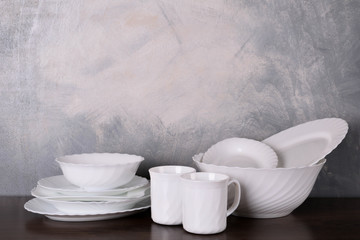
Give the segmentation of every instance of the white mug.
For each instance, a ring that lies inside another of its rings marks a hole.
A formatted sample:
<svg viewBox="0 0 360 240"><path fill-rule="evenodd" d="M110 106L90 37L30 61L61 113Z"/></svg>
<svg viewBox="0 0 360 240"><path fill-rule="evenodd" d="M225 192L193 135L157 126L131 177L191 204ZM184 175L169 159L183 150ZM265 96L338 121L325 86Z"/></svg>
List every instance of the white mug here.
<svg viewBox="0 0 360 240"><path fill-rule="evenodd" d="M182 206L180 175L187 173L191 173L197 171L193 168L184 166L160 166L158 167L154 167L149 170L151 181L150 180L151 188L151 217L153 221L160 224L171 225L177 225L182 223Z"/></svg>
<svg viewBox="0 0 360 240"><path fill-rule="evenodd" d="M227 175L215 173L201 172L197 172L195 173L189 173L181 176L183 218L182 219L184 229L189 232L199 234L212 234L221 232L226 229L226 221L228 216L235 211L239 204L241 195L240 186L239 182L235 179L231 180ZM235 184L235 197L233 203L229 209L227 209L228 188L231 184Z"/></svg>

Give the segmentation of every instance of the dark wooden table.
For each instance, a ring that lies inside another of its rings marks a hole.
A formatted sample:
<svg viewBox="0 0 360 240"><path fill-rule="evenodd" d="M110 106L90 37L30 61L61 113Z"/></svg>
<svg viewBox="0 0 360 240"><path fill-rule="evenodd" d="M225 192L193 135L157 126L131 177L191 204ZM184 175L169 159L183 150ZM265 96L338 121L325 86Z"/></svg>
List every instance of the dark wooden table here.
<svg viewBox="0 0 360 240"><path fill-rule="evenodd" d="M284 239L288 240L307 239L355 239L360 240L360 199L351 198L347 199L323 198L308 199L289 216L275 219L252 219L229 216L227 229L223 233L212 235L196 235L185 232L181 226L164 226L153 223L151 219L149 210L129 217L95 222L59 222L48 219L43 216L27 212L22 206L30 197L0 197L0 239L8 240L15 239L72 239L77 240L106 239L134 239L138 240L145 239L155 240L200 239L238 239L274 239L279 240Z"/></svg>

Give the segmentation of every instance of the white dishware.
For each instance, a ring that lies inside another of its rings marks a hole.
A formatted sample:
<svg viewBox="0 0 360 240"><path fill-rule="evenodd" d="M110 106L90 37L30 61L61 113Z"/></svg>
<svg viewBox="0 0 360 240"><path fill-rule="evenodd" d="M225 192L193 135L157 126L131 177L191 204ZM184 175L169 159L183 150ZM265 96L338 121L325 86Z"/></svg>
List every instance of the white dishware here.
<svg viewBox="0 0 360 240"><path fill-rule="evenodd" d="M104 196L98 195L91 196L89 195L64 195L54 191L49 190L38 185L36 188L32 189L31 194L33 196L41 199L45 198L62 200L71 201L120 201L139 198L144 196L147 190L149 193L150 184L148 184L143 187L118 195L113 195L109 196L103 195Z"/></svg>
<svg viewBox="0 0 360 240"><path fill-rule="evenodd" d="M123 194L125 193L147 185L149 182L147 179L139 176L135 176L130 182L122 186L117 188L104 190L94 191L89 192L79 187L74 185L67 181L63 174L62 175L54 176L41 179L38 182L38 186L39 186L50 191L59 193L59 194L75 196L75 195L84 196L107 196Z"/></svg>
<svg viewBox="0 0 360 240"><path fill-rule="evenodd" d="M87 221L92 221L105 220L123 217L131 215L139 212L149 208L150 206L150 199L148 198L136 204L134 207L118 211L100 212L89 211L89 212L82 214L69 214L62 212L57 209L52 205L38 198L34 198L25 203L24 207L27 211L38 214L44 215L50 219L58 221L78 222Z"/></svg>
<svg viewBox="0 0 360 240"><path fill-rule="evenodd" d="M181 224L182 220L181 190L180 179L180 175L187 173L195 172L194 168L183 166L160 166L149 169L150 176L151 190L151 216L153 221L160 224L171 225L176 225Z"/></svg>
<svg viewBox="0 0 360 240"><path fill-rule="evenodd" d="M274 135L262 141L273 148L277 154L279 159L278 167L288 168L291 167L300 167L314 164L323 158L337 147L345 137L348 131L348 126L347 122L339 118L326 118L313 121L307 122L285 130Z"/></svg>
<svg viewBox="0 0 360 240"><path fill-rule="evenodd" d="M227 217L234 212L239 205L241 194L239 181L233 179L231 180L227 175L215 173L198 172L194 173L189 173L181 176L182 204L182 220L184 229L189 232L199 234L212 234L221 232L225 230ZM228 188L231 184L235 184L235 197L232 205L227 209Z"/></svg>
<svg viewBox="0 0 360 240"><path fill-rule="evenodd" d="M310 193L313 187L319 173L326 161L324 158L314 165L301 167L287 168L273 168L269 169L257 168L245 168L221 166L201 162L202 153L192 157L199 170L205 172L215 172L225 174L240 181L242 194L240 203L234 215L239 216L257 218L273 218L285 216L289 214L296 208L303 203Z"/></svg>
<svg viewBox="0 0 360 240"><path fill-rule="evenodd" d="M69 155L57 158L56 161L58 162L65 177L69 182L88 191L96 191L116 188L126 184L132 180L140 164L144 159L143 157L134 155L115 153L93 153L89 154L81 154Z"/></svg>
<svg viewBox="0 0 360 240"><path fill-rule="evenodd" d="M75 215L78 214L86 214L92 212L101 213L114 212L132 208L135 204L145 199L150 198L149 191L145 196L138 198L132 198L120 199L108 201L72 201L67 199L61 198L41 198L41 200L50 204L63 213Z"/></svg>
<svg viewBox="0 0 360 240"><path fill-rule="evenodd" d="M203 157L203 162L211 164L233 167L233 166L240 167L269 168L275 168L278 162L277 155L270 147L263 143L255 140L243 138L229 138L219 142L215 144L206 151Z"/></svg>

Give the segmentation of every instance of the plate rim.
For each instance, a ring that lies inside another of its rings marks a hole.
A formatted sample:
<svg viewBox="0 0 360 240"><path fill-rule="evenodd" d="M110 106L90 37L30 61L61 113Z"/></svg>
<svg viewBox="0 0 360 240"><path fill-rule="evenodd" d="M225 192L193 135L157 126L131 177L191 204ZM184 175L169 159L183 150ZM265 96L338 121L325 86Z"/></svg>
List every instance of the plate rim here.
<svg viewBox="0 0 360 240"><path fill-rule="evenodd" d="M296 131L313 128L318 126L322 128L319 130L314 132L323 133L326 132L330 135L330 140L326 146L318 155L315 160L311 161L310 164L314 164L320 160L324 158L334 150L343 140L346 136L348 132L349 128L348 123L344 119L340 118L324 118L318 119L312 121L308 121L286 129L270 136L262 141L264 143L270 146L276 153L283 151L283 149L288 147L289 145L283 146L284 139L291 135ZM294 139L301 138L305 138L305 136L315 135L313 130L312 132L306 132L305 130L305 134L301 134ZM282 160L279 157L279 163L285 166Z"/></svg>
<svg viewBox="0 0 360 240"><path fill-rule="evenodd" d="M117 188L112 189L108 189L100 191L92 191L94 192L86 191L85 189L78 187L74 185L69 182L69 185L72 185L77 188L73 189L60 188L45 186L42 182L48 179L59 177L63 178L67 181L64 175L57 175L53 176L47 177L38 180L37 185L49 190L63 193L66 192L89 193L87 194L99 194L97 193L107 194L111 193L115 194L118 192L122 192L124 193L144 186L150 182L147 178L136 175L134 177L130 182L137 178L144 181L134 186L129 187L125 187L125 188L121 186ZM129 183L125 184L128 185Z"/></svg>
<svg viewBox="0 0 360 240"><path fill-rule="evenodd" d="M63 216L74 217L81 217L90 216L88 217L94 216L107 215L123 213L127 213L139 210L143 210L149 208L150 208L151 204L150 202L150 198L148 198L150 203L146 203L145 206L138 206L144 203L143 202L147 201L147 199L135 204L135 206L129 209L126 209L117 211L113 211L97 213L77 214L70 214L62 212L50 204L38 198L33 198L29 200L24 204L24 209L28 211L36 214L54 216L58 216L65 217ZM35 202L42 204L45 204L54 208L54 212L48 212L35 210L28 206L31 204L36 204Z"/></svg>

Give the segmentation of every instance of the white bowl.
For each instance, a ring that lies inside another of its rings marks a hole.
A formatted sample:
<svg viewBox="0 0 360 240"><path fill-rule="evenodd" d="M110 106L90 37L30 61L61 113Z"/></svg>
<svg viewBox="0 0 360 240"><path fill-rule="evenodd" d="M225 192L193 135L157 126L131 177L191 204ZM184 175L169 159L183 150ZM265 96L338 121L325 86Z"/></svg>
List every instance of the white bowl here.
<svg viewBox="0 0 360 240"><path fill-rule="evenodd" d="M203 157L203 162L205 163L225 166L232 167L242 167L265 168L274 168L277 166L278 160L276 153L267 145L259 141L243 138L228 138L217 143L210 147L205 153Z"/></svg>
<svg viewBox="0 0 360 240"><path fill-rule="evenodd" d="M69 182L88 191L97 191L101 190L112 189L126 184L132 180L140 164L144 159L143 157L134 155L114 153L93 153L91 154L81 154L69 155L57 158L56 161L58 162L65 177Z"/></svg>
<svg viewBox="0 0 360 240"><path fill-rule="evenodd" d="M303 203L310 193L319 173L326 161L325 159L320 160L317 164L310 166L291 168L274 168L270 169L256 168L246 168L219 166L201 162L203 154L199 154L192 157L200 171L209 172L222 173L238 180L241 186L241 199L239 207L233 214L239 216L257 218L273 218L285 216L289 214L296 208Z"/></svg>

